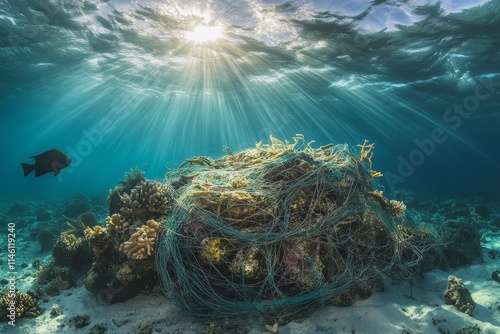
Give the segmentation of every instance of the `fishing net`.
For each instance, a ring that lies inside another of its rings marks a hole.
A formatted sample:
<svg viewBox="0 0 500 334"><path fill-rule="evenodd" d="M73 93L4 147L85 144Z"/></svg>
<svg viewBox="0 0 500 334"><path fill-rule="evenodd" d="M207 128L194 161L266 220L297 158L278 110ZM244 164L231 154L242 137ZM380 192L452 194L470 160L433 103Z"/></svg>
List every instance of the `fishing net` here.
<svg viewBox="0 0 500 334"><path fill-rule="evenodd" d="M213 318L257 313L270 318L282 318L299 316L327 303L339 303L391 279L403 277L422 259L426 231L406 227L403 223L404 204L388 200L375 188L374 177L379 175L371 169L371 145L363 144L360 158L351 153L346 145L328 145L315 149L299 135L291 142L283 142L271 137L271 144L258 143L255 148L234 154L227 148L227 155L217 160L200 157L187 160L179 167L165 175L173 204L158 240L158 268L166 293L180 306L194 316Z"/></svg>

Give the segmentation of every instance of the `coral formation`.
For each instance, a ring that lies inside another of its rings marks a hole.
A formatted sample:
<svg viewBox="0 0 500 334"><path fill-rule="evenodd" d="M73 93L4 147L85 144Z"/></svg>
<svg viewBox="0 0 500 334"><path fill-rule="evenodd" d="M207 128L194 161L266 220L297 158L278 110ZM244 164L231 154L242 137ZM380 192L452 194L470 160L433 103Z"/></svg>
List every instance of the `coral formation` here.
<svg viewBox="0 0 500 334"><path fill-rule="evenodd" d="M383 176L383 174L372 169L372 160L374 153L372 151L375 147L373 143L369 143L369 141L365 139L363 143L364 144L356 145L361 148L360 155L360 161L368 164L370 173L372 174L372 177L379 177Z"/></svg>
<svg viewBox="0 0 500 334"><path fill-rule="evenodd" d="M485 218L489 217L490 213L490 209L485 205L481 204L477 204L475 205L474 206L474 213L479 216L483 218Z"/></svg>
<svg viewBox="0 0 500 334"><path fill-rule="evenodd" d="M0 313L1 321L10 321L8 315L11 314L15 315L14 320L22 317L37 317L40 313L40 309L38 301L33 297L26 293L17 292L11 292L5 289L0 295Z"/></svg>
<svg viewBox="0 0 500 334"><path fill-rule="evenodd" d="M75 285L73 275L69 267L65 267L56 265L55 262L50 262L49 264L40 266L38 270L35 274L36 280L37 278L38 287L45 286L44 290L46 294L51 295L58 295L61 291L66 290Z"/></svg>
<svg viewBox="0 0 500 334"><path fill-rule="evenodd" d="M156 221L151 219L147 221L146 225L141 226L130 238L129 240L120 245L119 250L125 253L129 257L135 259L143 259L148 256L151 256L154 245L157 238L157 233L160 225Z"/></svg>
<svg viewBox="0 0 500 334"><path fill-rule="evenodd" d="M382 175L372 169L373 145L366 141L362 144L360 158L351 154L346 145L326 145L316 149L301 135L297 135L292 142L271 138L271 144L256 143L255 148L236 153L231 152L216 161L202 156L187 160L166 175L173 199L168 219L159 240L159 270L168 295L192 314L201 317L210 317L251 312L261 312L268 317L285 317L312 310L317 306L336 300L346 302L369 296L373 290L388 280L401 278L418 268L426 252L436 244L435 236L422 226L412 226L410 217L404 215L406 207L402 202L388 200L375 186L374 178Z"/></svg>
<svg viewBox="0 0 500 334"><path fill-rule="evenodd" d="M41 209L40 209L36 211L36 216L38 221L49 221L51 218L51 213L47 211L45 211Z"/></svg>
<svg viewBox="0 0 500 334"><path fill-rule="evenodd" d="M70 284L66 281L65 281L59 276L57 276L57 277L47 283L44 290L47 295L53 296L57 295L62 291L66 290L70 288Z"/></svg>
<svg viewBox="0 0 500 334"><path fill-rule="evenodd" d="M419 265L436 242L433 234L405 213L406 205L402 202L388 199L375 185L374 178L382 175L372 169L373 145L364 141L359 157L352 154L347 146L329 144L315 149L300 134L290 142L271 137L271 144L256 143L255 148L236 153L226 148L226 155L216 161L206 157L187 158L178 168L167 173L165 183L147 180L139 170L132 171L108 196L110 210L104 226L87 224L82 233L91 245L95 258L85 281L87 289L98 294L103 301L114 302L131 297L140 290L158 284L159 275L168 295L194 316L213 317L254 312L276 319L304 313L326 303L336 302L345 305L370 296L373 291L388 281L401 279L412 272L423 270Z"/></svg>
<svg viewBox="0 0 500 334"><path fill-rule="evenodd" d="M394 200L390 200L389 203L390 210L395 216L399 218L399 217L403 216L406 209L406 205L402 202Z"/></svg>
<svg viewBox="0 0 500 334"><path fill-rule="evenodd" d="M143 172L138 169L133 169L129 173L125 173L125 180L120 181L121 184L110 190L107 200L109 205L109 215L120 212L121 204L121 198L122 194L130 192L136 185L145 180Z"/></svg>
<svg viewBox="0 0 500 334"><path fill-rule="evenodd" d="M122 232L124 225L123 221L121 219L120 214L116 213L106 218L106 229L110 232Z"/></svg>
<svg viewBox="0 0 500 334"><path fill-rule="evenodd" d="M50 311L50 315L53 316L58 316L62 314L62 310L61 310L59 305L57 304L53 304Z"/></svg>
<svg viewBox="0 0 500 334"><path fill-rule="evenodd" d="M444 294L444 300L446 304L453 305L460 311L469 315L472 316L476 305L468 289L466 288L461 279L450 275L448 278L448 285L446 290Z"/></svg>
<svg viewBox="0 0 500 334"><path fill-rule="evenodd" d="M168 200L167 195L168 187L160 182L145 180L136 185L129 193L124 193L121 197L120 195L122 206L119 213L126 217L142 217L146 216L151 217L151 214L163 214L166 212L168 205Z"/></svg>
<svg viewBox="0 0 500 334"><path fill-rule="evenodd" d="M69 267L78 270L88 267L91 265L93 255L89 245L86 239L82 237L76 237L75 235L67 233L62 233L59 239L53 247L53 258L56 265Z"/></svg>
<svg viewBox="0 0 500 334"><path fill-rule="evenodd" d="M443 240L446 240L446 244L443 245L443 253L445 256L447 261L443 263L441 267L444 269L468 265L481 256L481 247L480 243L481 235L477 228L469 223L456 221L448 221L444 226L440 228L439 233Z"/></svg>
<svg viewBox="0 0 500 334"><path fill-rule="evenodd" d="M7 215L12 216L19 216L24 215L30 210L29 206L24 203L14 202L7 213Z"/></svg>
<svg viewBox="0 0 500 334"><path fill-rule="evenodd" d="M87 289L95 293L109 289L109 285L118 278L128 289L117 289L111 294L106 295L107 302L114 302L124 300L131 297L146 286L157 283L157 276L154 253L160 227L168 210L169 201L167 194L169 187L165 184L144 179L144 174L138 169L126 175L126 181L120 181L120 185L111 190L107 200L110 206L110 215L106 218L105 227L97 226L84 228L84 236L88 239L96 259L89 271L85 283Z"/></svg>

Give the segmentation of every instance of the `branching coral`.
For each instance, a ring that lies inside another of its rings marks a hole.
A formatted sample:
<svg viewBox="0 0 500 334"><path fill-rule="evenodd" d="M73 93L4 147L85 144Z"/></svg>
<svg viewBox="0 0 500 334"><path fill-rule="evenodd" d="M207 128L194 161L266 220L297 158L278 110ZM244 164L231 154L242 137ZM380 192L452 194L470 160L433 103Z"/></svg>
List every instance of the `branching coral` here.
<svg viewBox="0 0 500 334"><path fill-rule="evenodd" d="M70 283L64 280L59 276L49 282L45 287L45 291L48 295L53 296L58 295L61 291L66 290L70 288Z"/></svg>
<svg viewBox="0 0 500 334"><path fill-rule="evenodd" d="M34 298L28 294L19 292L11 292L6 290L0 294L0 313L1 321L7 321L10 319L14 320L15 319L23 317L37 317L40 313L40 309L38 301ZM8 316L12 314L12 317Z"/></svg>
<svg viewBox="0 0 500 334"><path fill-rule="evenodd" d="M160 215L165 213L168 207L168 200L167 195L168 189L167 185L157 182L147 180L149 181L143 181L136 185L130 192L130 194L125 193L120 197L122 205L120 212L124 217L140 217L149 216L145 218L151 218L151 214L156 215Z"/></svg>
<svg viewBox="0 0 500 334"><path fill-rule="evenodd" d="M101 226L97 225L92 228L88 227L84 230L84 234L85 238L90 239L92 239L101 235L105 234L106 230L106 229Z"/></svg>
<svg viewBox="0 0 500 334"><path fill-rule="evenodd" d="M118 212L121 206L121 202L120 197L122 194L130 192L136 185L145 180L144 176L144 172L136 168L125 174L125 180L120 181L120 185L115 187L109 191L109 194L107 200L109 204L110 210L110 215Z"/></svg>
<svg viewBox="0 0 500 334"><path fill-rule="evenodd" d="M152 251L156 241L157 237L157 233L159 229L160 225L154 220L148 220L146 225L141 226L130 238L129 240L120 245L119 250L125 253L129 257L133 259L143 259L147 257L152 255Z"/></svg>
<svg viewBox="0 0 500 334"><path fill-rule="evenodd" d="M35 274L36 279L39 284L43 284L48 282L60 276L64 281L72 282L73 276L69 268L67 267L57 266L54 262L50 262L50 263L46 265L40 266L38 270Z"/></svg>
<svg viewBox="0 0 500 334"><path fill-rule="evenodd" d="M124 227L127 227L127 225L124 226L124 222L119 214L116 213L106 218L106 230L112 233L115 232L122 232Z"/></svg>
<svg viewBox="0 0 500 334"><path fill-rule="evenodd" d="M61 246L65 249L71 251L75 251L82 246L83 240L82 238L78 238L71 234L61 234L61 236L56 244L55 248L57 248L58 243L59 244L63 244Z"/></svg>
<svg viewBox="0 0 500 334"><path fill-rule="evenodd" d="M361 148L360 156L360 160L368 164L370 169L371 176L375 178L383 176L383 174L372 169L372 159L374 154L372 151L374 148L374 143L370 144L368 140L365 139L363 143L364 144L356 145Z"/></svg>

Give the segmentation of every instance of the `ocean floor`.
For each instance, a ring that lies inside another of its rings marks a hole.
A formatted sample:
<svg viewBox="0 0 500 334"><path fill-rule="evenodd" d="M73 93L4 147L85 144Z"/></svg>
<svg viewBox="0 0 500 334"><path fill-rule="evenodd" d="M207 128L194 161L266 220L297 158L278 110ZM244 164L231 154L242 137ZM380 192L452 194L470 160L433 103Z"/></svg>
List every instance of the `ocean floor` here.
<svg viewBox="0 0 500 334"><path fill-rule="evenodd" d="M407 203L410 214L417 215L422 222L432 224L442 224L450 221L467 224L481 232L482 255L467 266L460 266L446 270L435 269L422 275L375 293L369 298L348 307L326 306L307 317L279 325L279 333L399 333L403 334L432 333L485 333L489 334L500 333L500 279L491 274L500 269L500 203L477 198L461 199L424 198L410 193L399 193L399 198ZM231 319L211 322L197 320L184 313L166 297L158 286L126 301L109 305L104 303L84 287L84 274L76 277L74 285L54 296L43 294L40 298L41 315L15 319L15 327L1 319L0 332L5 333L156 333L192 334L197 333L271 333L273 324L258 318ZM82 197L69 200L0 202L1 236L4 240L0 252L0 278L3 289L8 289L10 283L8 277L15 276L15 288L22 293L35 289L37 282L35 275L38 265L48 263L52 258L51 248L59 233L68 228L62 215L74 218L81 212L92 211L102 224L107 216L107 206L103 200ZM453 305L446 305L443 298L449 275L461 278L476 304L472 317L461 312ZM8 228L15 225L15 275L10 274L7 241Z"/></svg>

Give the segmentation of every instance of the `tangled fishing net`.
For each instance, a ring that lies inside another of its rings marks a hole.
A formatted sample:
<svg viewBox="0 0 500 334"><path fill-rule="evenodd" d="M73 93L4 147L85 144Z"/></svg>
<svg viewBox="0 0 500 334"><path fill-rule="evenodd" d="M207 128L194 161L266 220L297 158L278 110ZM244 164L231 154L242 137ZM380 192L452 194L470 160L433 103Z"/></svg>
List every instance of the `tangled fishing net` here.
<svg viewBox="0 0 500 334"><path fill-rule="evenodd" d="M227 149L227 155L217 160L200 157L187 160L178 168L168 173L166 177L171 205L167 220L160 231L158 241L158 268L164 287L170 298L194 316L214 318L257 313L270 318L282 318L302 315L328 303L345 304L359 296L366 298L374 288L387 281L404 277L420 262L431 238L429 232L422 228L413 228L404 223L404 203L387 200L375 186L374 177L382 175L370 169L373 144L363 143L360 157L350 152L347 145L328 145L315 149L300 134L291 142L283 142L271 137L271 144L258 143L254 149L249 149L236 154Z"/></svg>

